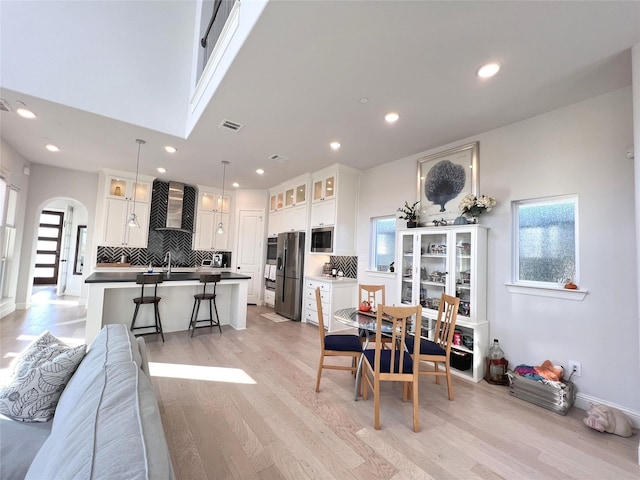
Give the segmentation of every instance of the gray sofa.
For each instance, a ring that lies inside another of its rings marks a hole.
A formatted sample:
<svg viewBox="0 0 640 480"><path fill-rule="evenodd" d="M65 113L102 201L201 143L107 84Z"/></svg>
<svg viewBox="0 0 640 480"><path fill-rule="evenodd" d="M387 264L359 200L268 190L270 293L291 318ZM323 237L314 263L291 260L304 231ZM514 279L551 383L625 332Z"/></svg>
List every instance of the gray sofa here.
<svg viewBox="0 0 640 480"><path fill-rule="evenodd" d="M112 324L104 327L90 346L85 356L61 395L52 421L41 423L23 423L0 416L0 478L4 480L15 479L26 480L83 479L175 479L156 399L148 375L148 365L144 341L131 335L126 326L121 324Z"/></svg>

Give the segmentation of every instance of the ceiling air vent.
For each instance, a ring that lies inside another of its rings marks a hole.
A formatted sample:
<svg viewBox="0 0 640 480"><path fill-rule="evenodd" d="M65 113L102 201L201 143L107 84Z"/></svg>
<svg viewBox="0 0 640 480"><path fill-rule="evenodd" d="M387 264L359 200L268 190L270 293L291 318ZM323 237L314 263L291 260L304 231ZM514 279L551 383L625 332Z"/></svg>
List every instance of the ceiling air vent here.
<svg viewBox="0 0 640 480"><path fill-rule="evenodd" d="M269 155L269 159L280 163L285 163L289 161L289 158L278 154L274 154L270 156Z"/></svg>
<svg viewBox="0 0 640 480"><path fill-rule="evenodd" d="M12 109L7 100L3 98L0 98L0 111L4 111L11 112L12 110Z"/></svg>
<svg viewBox="0 0 640 480"><path fill-rule="evenodd" d="M226 119L224 120L223 120L219 126L219 128L228 130L234 133L236 133L242 129L243 125Z"/></svg>

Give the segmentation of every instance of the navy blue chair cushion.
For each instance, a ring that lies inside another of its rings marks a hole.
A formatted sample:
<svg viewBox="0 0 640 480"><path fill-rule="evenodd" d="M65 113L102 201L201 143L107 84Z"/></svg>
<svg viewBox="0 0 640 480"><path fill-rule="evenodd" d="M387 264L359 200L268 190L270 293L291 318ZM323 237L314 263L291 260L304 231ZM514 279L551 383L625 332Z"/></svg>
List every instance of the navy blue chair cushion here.
<svg viewBox="0 0 640 480"><path fill-rule="evenodd" d="M404 354L404 361L402 373L412 373L412 359L408 352L395 350L395 371L392 373L399 373L399 364L400 354ZM382 373L391 373L391 349L386 349L380 351L381 357L381 363L380 368ZM375 367L375 357L376 351L373 349L369 349L362 352L367 359L372 367Z"/></svg>
<svg viewBox="0 0 640 480"><path fill-rule="evenodd" d="M446 351L440 347L437 343L420 337L420 354L425 355L440 355L444 356L446 353ZM405 342L407 349L410 354L413 354L414 350L414 345L415 337L412 335L407 335Z"/></svg>
<svg viewBox="0 0 640 480"><path fill-rule="evenodd" d="M344 351L349 351L362 352L362 345L360 340L358 336L354 335L325 335L325 350Z"/></svg>

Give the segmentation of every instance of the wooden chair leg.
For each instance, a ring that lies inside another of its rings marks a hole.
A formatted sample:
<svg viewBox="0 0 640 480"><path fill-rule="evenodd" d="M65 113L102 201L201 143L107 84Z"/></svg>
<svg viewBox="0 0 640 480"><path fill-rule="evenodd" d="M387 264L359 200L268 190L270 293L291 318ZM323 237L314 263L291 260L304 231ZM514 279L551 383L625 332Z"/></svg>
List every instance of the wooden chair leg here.
<svg viewBox="0 0 640 480"><path fill-rule="evenodd" d="M374 428L379 431L381 427L380 422L380 384L379 380L374 380Z"/></svg>
<svg viewBox="0 0 640 480"><path fill-rule="evenodd" d="M323 368L324 356L324 352L321 352L321 353L318 370L317 374L316 391L317 392L319 392L320 386L321 377Z"/></svg>
<svg viewBox="0 0 640 480"><path fill-rule="evenodd" d="M451 374L450 367L447 363L445 366L446 372L446 377L448 393L448 397L450 401L454 400L454 395L452 383L452 379Z"/></svg>
<svg viewBox="0 0 640 480"><path fill-rule="evenodd" d="M440 376L438 375L437 374L439 368L438 363L437 361L434 361L434 371L436 375L435 376L436 383L439 384L440 382Z"/></svg>
<svg viewBox="0 0 640 480"><path fill-rule="evenodd" d="M419 407L418 384L418 376L416 375L410 389L414 390L413 391L413 431L418 433L419 429Z"/></svg>

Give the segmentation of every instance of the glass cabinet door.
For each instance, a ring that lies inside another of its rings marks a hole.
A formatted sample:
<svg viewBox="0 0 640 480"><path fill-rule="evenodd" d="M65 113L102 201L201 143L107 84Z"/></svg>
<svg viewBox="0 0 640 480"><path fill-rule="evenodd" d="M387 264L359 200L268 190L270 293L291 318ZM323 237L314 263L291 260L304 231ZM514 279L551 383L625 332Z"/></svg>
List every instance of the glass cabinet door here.
<svg viewBox="0 0 640 480"><path fill-rule="evenodd" d="M401 256L402 254L399 274L402 276L401 290L400 293L402 304L415 304L413 296L414 271L413 267L414 263L414 236L411 234L402 235Z"/></svg>
<svg viewBox="0 0 640 480"><path fill-rule="evenodd" d="M420 294L419 301L423 308L427 310L432 310L432 315L436 315L439 308L441 295L446 291L448 270L447 266L448 252L447 232L434 232L421 235L420 240Z"/></svg>
<svg viewBox="0 0 640 480"><path fill-rule="evenodd" d="M458 311L459 316L469 317L471 310L471 290L476 287L472 283L472 255L473 249L471 232L455 232L454 242L456 250L455 255L455 284L456 296L460 298L460 303Z"/></svg>
<svg viewBox="0 0 640 480"><path fill-rule="evenodd" d="M306 200L306 185L301 185L296 188L296 194L295 203L297 204L304 203Z"/></svg>
<svg viewBox="0 0 640 480"><path fill-rule="evenodd" d="M285 195L285 206L288 207L292 206L294 203L294 188L291 188L286 190Z"/></svg>

